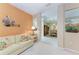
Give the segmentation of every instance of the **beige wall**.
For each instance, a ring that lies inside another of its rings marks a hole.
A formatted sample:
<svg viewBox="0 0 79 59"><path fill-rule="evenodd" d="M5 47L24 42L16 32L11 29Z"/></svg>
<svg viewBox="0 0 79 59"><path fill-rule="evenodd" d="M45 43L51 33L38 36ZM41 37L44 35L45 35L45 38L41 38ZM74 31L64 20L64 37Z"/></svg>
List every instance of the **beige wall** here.
<svg viewBox="0 0 79 59"><path fill-rule="evenodd" d="M64 37L64 19L63 21L64 17L64 11L63 4L61 4L60 6L59 4L58 13L58 19L57 30L58 28L57 33L58 39L58 43L60 47L64 47L64 39L63 41Z"/></svg>
<svg viewBox="0 0 79 59"><path fill-rule="evenodd" d="M64 28L65 30L64 26L65 26L64 20L65 21L64 15L64 11L67 10L74 8L78 8L79 6L79 4L64 4L60 6L59 9L59 13L58 11L59 15L58 20L59 18L58 23L58 34L59 42L61 47L67 48L77 51L79 51L79 33L69 33L65 32Z"/></svg>
<svg viewBox="0 0 79 59"><path fill-rule="evenodd" d="M32 24L32 16L27 13L24 12L13 6L9 4L0 4L0 36L14 35L23 33L31 30ZM16 22L16 24L20 24L21 27L5 27L2 22L2 19L6 16L10 16L10 18L15 20Z"/></svg>
<svg viewBox="0 0 79 59"><path fill-rule="evenodd" d="M79 51L79 33L70 33L64 32L64 42L65 46L64 44L65 48L69 48L74 50ZM65 6L64 10L67 10L75 8L79 8L79 4L64 4L64 8Z"/></svg>

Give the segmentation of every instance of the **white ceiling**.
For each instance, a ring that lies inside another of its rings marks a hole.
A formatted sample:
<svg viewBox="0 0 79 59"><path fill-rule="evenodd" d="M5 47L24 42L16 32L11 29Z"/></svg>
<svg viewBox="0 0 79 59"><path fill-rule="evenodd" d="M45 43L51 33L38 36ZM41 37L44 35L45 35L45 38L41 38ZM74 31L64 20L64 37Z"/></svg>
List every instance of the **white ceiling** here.
<svg viewBox="0 0 79 59"><path fill-rule="evenodd" d="M58 7L60 4L51 4L51 5L46 11L42 13L42 16L46 16L50 18L50 19L54 18L52 19L57 19Z"/></svg>
<svg viewBox="0 0 79 59"><path fill-rule="evenodd" d="M51 3L12 3L10 4L28 13L32 15L35 15L41 12L45 12L46 16L47 15L52 16L54 15L55 16L57 12L57 8L59 4L55 3L49 4ZM44 11L48 11L46 12Z"/></svg>
<svg viewBox="0 0 79 59"><path fill-rule="evenodd" d="M32 15L34 15L41 11L42 7L43 9L47 3L13 3L10 5L12 5L28 13Z"/></svg>

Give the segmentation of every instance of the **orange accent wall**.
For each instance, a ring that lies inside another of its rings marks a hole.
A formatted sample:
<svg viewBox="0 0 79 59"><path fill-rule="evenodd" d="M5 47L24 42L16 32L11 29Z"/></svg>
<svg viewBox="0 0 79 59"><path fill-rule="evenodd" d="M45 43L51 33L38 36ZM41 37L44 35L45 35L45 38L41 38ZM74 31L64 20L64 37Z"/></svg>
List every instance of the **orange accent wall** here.
<svg viewBox="0 0 79 59"><path fill-rule="evenodd" d="M9 4L2 4L4 3L0 4L0 36L4 36L13 35L19 34L30 31L32 27L32 15L29 14L24 12L25 11L22 11L19 9ZM3 25L2 21L5 16L9 16L11 19L16 21L16 24L20 24L20 27L7 27Z"/></svg>

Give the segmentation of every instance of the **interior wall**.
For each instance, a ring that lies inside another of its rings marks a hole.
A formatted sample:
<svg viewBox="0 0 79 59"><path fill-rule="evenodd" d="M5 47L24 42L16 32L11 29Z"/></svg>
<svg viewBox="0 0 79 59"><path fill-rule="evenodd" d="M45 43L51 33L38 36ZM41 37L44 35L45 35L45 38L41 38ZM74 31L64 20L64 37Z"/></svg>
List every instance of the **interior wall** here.
<svg viewBox="0 0 79 59"><path fill-rule="evenodd" d="M57 31L58 43L59 47L64 47L64 9L63 4L62 4L58 6L58 18L57 22L58 20L57 25Z"/></svg>
<svg viewBox="0 0 79 59"><path fill-rule="evenodd" d="M79 8L79 4L75 3L77 4L73 3L75 4L71 3L73 4L69 3L71 4L63 4L59 6L58 11L58 34L59 46L62 47L71 49L77 51L79 51L79 45L78 47L79 43L79 33L71 33L65 32L65 15L64 14L65 10L67 10L75 8Z"/></svg>
<svg viewBox="0 0 79 59"><path fill-rule="evenodd" d="M64 44L65 48L69 48L73 50L79 51L79 33L72 33L64 32L64 42L65 46ZM67 10L75 8L79 8L79 4L75 3L77 4L73 3L75 4L63 4L65 5L63 6L64 8L65 6L64 11ZM65 20L65 19L64 18L64 20Z"/></svg>
<svg viewBox="0 0 79 59"><path fill-rule="evenodd" d="M37 29L38 33L38 39L41 40L42 36L42 22L41 18L41 14L40 12L37 16L38 21L37 19L37 24L38 28L37 26L38 31Z"/></svg>
<svg viewBox="0 0 79 59"><path fill-rule="evenodd" d="M20 34L25 32L28 33L26 32L31 31L32 25L32 15L29 14L24 12L25 11L22 11L15 7L9 4L2 4L4 3L0 4L0 36L4 36L13 35ZM5 16L8 16L12 19L10 20L15 20L16 24L20 24L20 27L7 27L3 25L2 21Z"/></svg>
<svg viewBox="0 0 79 59"><path fill-rule="evenodd" d="M37 26L37 32L38 40L41 40L42 36L42 28L43 30L42 25L42 17L40 12L39 14L35 15L33 19L33 24L36 28Z"/></svg>

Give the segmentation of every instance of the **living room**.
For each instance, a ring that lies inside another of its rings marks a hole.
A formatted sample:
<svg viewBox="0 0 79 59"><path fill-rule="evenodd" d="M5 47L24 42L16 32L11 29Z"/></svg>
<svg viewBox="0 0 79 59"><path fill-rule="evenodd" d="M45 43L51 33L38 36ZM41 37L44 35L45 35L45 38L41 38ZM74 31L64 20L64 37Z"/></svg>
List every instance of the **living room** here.
<svg viewBox="0 0 79 59"><path fill-rule="evenodd" d="M79 40L75 38L78 38L78 29L79 31L78 24L78 9L73 9L76 8L79 6L79 4L70 4L54 3L1 3L0 6L0 20L1 18L0 23L0 55L57 55L55 54L61 55L62 53L62 55L66 54L64 55L71 54L69 55L74 54L78 54L78 52L79 48L77 47L78 41ZM76 21L73 20L76 19ZM54 21L49 21L52 20ZM73 36L76 35L75 37ZM45 25L45 29L44 27ZM66 20L68 21L65 21Z"/></svg>

